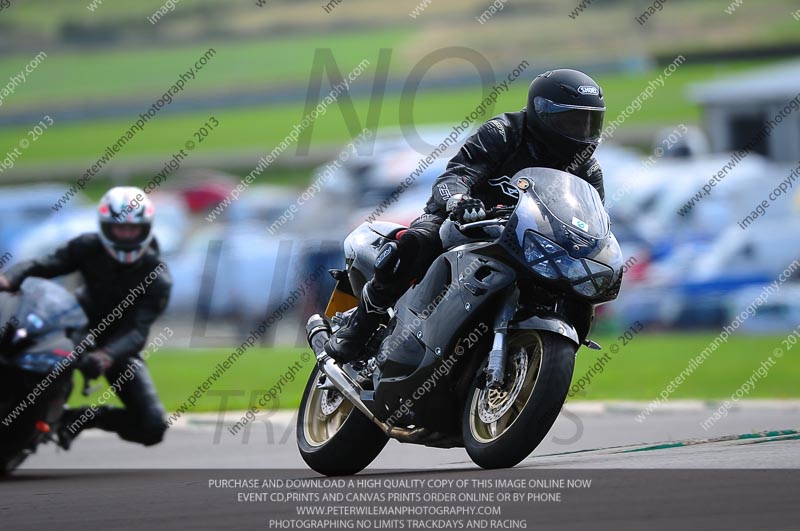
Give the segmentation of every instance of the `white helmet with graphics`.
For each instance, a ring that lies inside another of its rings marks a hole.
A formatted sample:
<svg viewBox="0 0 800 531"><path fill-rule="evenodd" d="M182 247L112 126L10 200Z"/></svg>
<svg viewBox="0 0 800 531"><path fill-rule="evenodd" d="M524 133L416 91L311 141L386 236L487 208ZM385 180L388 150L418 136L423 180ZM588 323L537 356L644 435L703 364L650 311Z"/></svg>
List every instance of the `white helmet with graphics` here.
<svg viewBox="0 0 800 531"><path fill-rule="evenodd" d="M136 187L114 187L107 191L100 201L98 210L99 216L100 231L99 236L105 248L114 259L123 264L130 264L136 262L145 253L153 238L152 226L154 215L154 206L144 191Z"/></svg>

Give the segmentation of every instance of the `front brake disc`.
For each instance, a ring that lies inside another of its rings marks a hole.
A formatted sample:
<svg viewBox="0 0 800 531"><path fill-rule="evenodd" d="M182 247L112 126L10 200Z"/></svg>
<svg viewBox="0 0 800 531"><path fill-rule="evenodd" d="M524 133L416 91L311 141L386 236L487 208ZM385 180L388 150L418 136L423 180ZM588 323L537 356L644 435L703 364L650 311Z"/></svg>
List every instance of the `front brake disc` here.
<svg viewBox="0 0 800 531"><path fill-rule="evenodd" d="M322 413L326 416L329 416L334 413L344 401L344 396L337 390L325 389L320 396L320 405Z"/></svg>
<svg viewBox="0 0 800 531"><path fill-rule="evenodd" d="M481 421L487 424L495 423L506 414L514 403L518 396L523 386L528 368L528 358L525 350L519 350L512 358L512 362L514 366L514 377L510 387L507 385L501 389L496 389L484 388L479 395L478 406L478 415Z"/></svg>

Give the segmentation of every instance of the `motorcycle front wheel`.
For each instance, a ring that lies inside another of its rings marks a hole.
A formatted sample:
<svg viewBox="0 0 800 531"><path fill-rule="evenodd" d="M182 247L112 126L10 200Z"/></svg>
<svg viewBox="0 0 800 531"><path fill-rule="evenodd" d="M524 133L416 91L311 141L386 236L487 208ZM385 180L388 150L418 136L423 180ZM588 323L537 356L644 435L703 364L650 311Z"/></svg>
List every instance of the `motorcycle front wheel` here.
<svg viewBox="0 0 800 531"><path fill-rule="evenodd" d="M21 433L20 429L24 431L25 425L21 428L17 425L14 425L10 428L0 429L0 477L5 476L11 473L16 469L27 459L29 452L20 449L17 433ZM5 402L0 405L0 415L6 419L11 411L11 402ZM9 432L12 428L15 432Z"/></svg>
<svg viewBox="0 0 800 531"><path fill-rule="evenodd" d="M28 453L19 451L11 455L4 456L0 456L0 477L8 475L18 468L28 457Z"/></svg>
<svg viewBox="0 0 800 531"><path fill-rule="evenodd" d="M388 437L371 421L359 411L335 389L321 388L317 386L321 373L317 367L310 375L301 402L297 420L296 435L298 447L302 457L309 467L321 474L329 476L344 475L352 475L362 470L376 458L388 441Z"/></svg>
<svg viewBox="0 0 800 531"><path fill-rule="evenodd" d="M531 454L544 438L554 423L565 401L572 379L577 346L565 337L551 333L531 330L520 330L509 335L507 343L508 356L504 384L500 389L490 389L485 385L484 364L478 370L467 397L462 418L462 434L465 447L471 459L482 468L491 469L513 467Z"/></svg>

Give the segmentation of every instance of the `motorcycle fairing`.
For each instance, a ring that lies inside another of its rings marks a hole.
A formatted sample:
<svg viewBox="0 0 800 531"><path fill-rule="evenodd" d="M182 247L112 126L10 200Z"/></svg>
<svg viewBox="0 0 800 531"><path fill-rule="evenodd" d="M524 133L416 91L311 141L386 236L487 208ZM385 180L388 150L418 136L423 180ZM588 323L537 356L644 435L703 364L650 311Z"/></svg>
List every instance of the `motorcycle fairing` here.
<svg viewBox="0 0 800 531"><path fill-rule="evenodd" d="M406 228L398 224L387 222L376 222L372 223L364 222L351 232L344 241L344 253L349 272L354 293L359 295L366 280L374 277L374 265L378 256L378 251L387 241L391 241L398 232Z"/></svg>
<svg viewBox="0 0 800 531"><path fill-rule="evenodd" d="M576 329L561 316L555 315L535 315L524 319L510 321L508 328L510 330L535 330L546 331L561 335L569 339L579 347L582 342Z"/></svg>
<svg viewBox="0 0 800 531"><path fill-rule="evenodd" d="M393 331L381 342L378 356L380 371L374 375L375 387L374 397L376 415L390 415L402 399L407 399L448 359L453 360L452 352L461 333L470 325L474 326L482 320L488 319L490 326L495 312L487 310L516 278L515 271L491 256L492 242L477 246L470 252L452 250L438 256L421 282L407 291L398 301ZM454 399L446 391L447 385L437 385L417 401L418 406L423 399L427 404L436 397L446 402Z"/></svg>
<svg viewBox="0 0 800 531"><path fill-rule="evenodd" d="M24 281L18 294L0 293L0 325L4 326L14 317L18 324L15 328L25 328L29 341L36 341L52 334L63 337L66 330L79 330L86 326L87 320L85 313L73 295L61 286L49 280L31 277ZM71 344L65 341L59 348L71 350ZM0 355L8 355L9 352L3 351Z"/></svg>

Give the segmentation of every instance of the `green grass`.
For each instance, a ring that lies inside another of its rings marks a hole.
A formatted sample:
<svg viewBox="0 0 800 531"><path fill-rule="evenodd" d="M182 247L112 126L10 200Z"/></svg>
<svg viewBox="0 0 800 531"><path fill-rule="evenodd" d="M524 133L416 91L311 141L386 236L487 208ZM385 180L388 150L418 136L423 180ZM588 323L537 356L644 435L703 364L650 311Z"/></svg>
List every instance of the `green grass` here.
<svg viewBox="0 0 800 531"><path fill-rule="evenodd" d="M686 367L689 360L699 354L714 338L712 334L640 335L610 358L601 374L595 375L587 389L574 395L573 400L652 400ZM676 399L724 399L730 397L781 344L780 337L732 337L729 342L716 350L670 397ZM295 363L307 349L289 348L255 348L241 357L237 363L216 382L211 393L228 393L227 410L246 410ZM149 362L161 399L169 412L174 412L214 370L215 365L228 357L231 351L226 349L202 350L165 350L153 354ZM800 372L800 358L791 350L779 359L766 378L757 380L754 388L746 398L800 398L800 387L797 383ZM294 408L298 406L312 362L301 362L304 368L279 396L280 408ZM577 383L601 353L582 348L578 355L573 384ZM222 397L206 395L198 400L193 412L216 411L222 406ZM99 394L87 399L75 393L70 402L74 405L93 402ZM597 340L608 350L617 338L602 337Z"/></svg>
<svg viewBox="0 0 800 531"><path fill-rule="evenodd" d="M309 362L302 362L301 354L309 349L285 348L253 348L240 357L236 363L220 377L211 389L198 400L193 412L214 411L220 410L223 398L218 393L226 394L228 398L227 410L245 410L265 392L278 382L281 376L297 361L304 367L293 382L289 382L279 397L278 404L279 408L294 408L298 406L307 377L313 365ZM214 349L170 350L164 349L153 354L148 363L162 402L171 414L215 371L215 366L230 356L232 349ZM102 389L87 399L75 391L69 403L75 405L96 403L97 398L108 388L104 385ZM114 399L108 404L120 404Z"/></svg>
<svg viewBox="0 0 800 531"><path fill-rule="evenodd" d="M379 47L399 48L410 36L408 31L371 30L350 34L287 36L276 39L249 40L244 42L211 40L196 44L167 47L129 48L70 51L65 49L47 49L47 56L29 76L26 82L4 101L3 110L10 111L44 102L64 104L79 101L94 104L100 101L123 101L132 97L144 100L157 99L211 47L216 53L188 84L184 94L195 96L212 93L223 94L232 88L256 90L307 82L316 48L331 48L341 71L344 76L365 58L376 67ZM0 58L0 73L17 74L33 57L36 53L19 53Z"/></svg>
<svg viewBox="0 0 800 531"><path fill-rule="evenodd" d="M670 335L644 335L635 337L628 345L623 347L606 362L602 373L594 376L589 386L575 394L572 399L653 400L687 367L690 360L694 358L714 340L715 336L710 334L674 334ZM771 356L774 349L781 346L782 337L762 336L732 337L727 344L723 344L669 396L675 399L727 399L751 377L754 371ZM800 359L794 351L777 360L765 379L758 379L748 398L800 398L798 380L800 373ZM606 348L601 352L582 349L578 355L573 381L574 386L603 353L609 352L609 348L617 341L616 337L597 339Z"/></svg>
<svg viewBox="0 0 800 531"><path fill-rule="evenodd" d="M690 56L686 56L686 61L669 77L665 77L663 87L656 87L652 97L642 101L642 108L625 121L625 125L673 124L695 122L700 118L700 108L690 101L687 94L690 85L741 72L748 69L762 67L770 62L764 61L743 61L715 64L692 64ZM614 119L633 102L650 83L663 73L663 68L657 68L651 71L632 74L604 75L598 76L597 81L603 88L607 107L606 118L609 122Z"/></svg>
<svg viewBox="0 0 800 531"><path fill-rule="evenodd" d="M14 2L4 15L9 21L17 27L24 27L29 30L41 34L55 34L62 23L66 21L96 22L100 19L110 20L121 17L136 17L144 21L146 16L151 14L163 4L164 0L139 0L135 2L114 2L110 0L103 2L93 13L86 8L91 0L29 0L24 2Z"/></svg>
<svg viewBox="0 0 800 531"><path fill-rule="evenodd" d="M165 116L156 116L114 159L114 165L143 156L166 158L181 147L212 114L221 124L194 152L211 153L238 150L271 151L303 117L303 104L294 104ZM17 162L18 167L37 163L54 162L84 164L89 165L131 125L132 119L70 124L56 124L25 151ZM754 65L751 61L714 66L686 63L677 70L649 100L643 102L641 110L631 115L622 126L688 123L695 122L699 116L699 109L685 99L686 88L692 83L745 69ZM478 87L452 91L418 92L414 98L413 116L399 116L400 96L389 96L383 102L379 123L382 128L412 121L419 124L456 124L480 102L482 96ZM641 74L602 76L598 79L605 88L609 120L616 118L662 70L657 69ZM344 143L350 138L347 126L337 104L332 106L313 126L312 145ZM524 104L527 84L523 78L497 101L494 113L517 110ZM29 128L7 128L0 130L0 146L15 146ZM354 101L360 120L365 124L368 100L360 99ZM374 71L363 74L372 77ZM490 118L489 113L479 120Z"/></svg>
<svg viewBox="0 0 800 531"><path fill-rule="evenodd" d="M734 17L722 14L731 1L674 2L643 29L632 20L642 7L633 1L592 5L588 15L572 21L567 15L575 5L553 0L510 6L486 25L478 25L473 17L488 6L483 0L437 0L419 21L408 18L409 5L351 0L332 17L324 13L319 3L290 1L259 10L251 0L233 0L223 3L201 0L181 4L155 27L144 19L162 5L162 0L141 0L137 2L106 1L93 13L86 9L89 0L14 0L12 8L3 11L0 23L26 37L18 50L0 59L0 74L16 72L33 54L43 48L50 56L19 93L8 100L11 107L24 103L111 100L129 95L147 96L161 89L208 47L219 49L221 65L213 66L214 74L197 81L197 90L276 85L306 79L314 48L332 48L344 69L383 47L394 48L391 68L394 73L406 71L427 52L452 45L474 48L495 63L526 57L536 64L539 50L547 50L544 62L585 63L589 49L600 62L638 52L687 53L696 50L799 42L791 0L764 0L744 5ZM95 44L94 49L66 46L57 40L59 25L77 21L97 27L118 23L131 34L114 46Z"/></svg>

